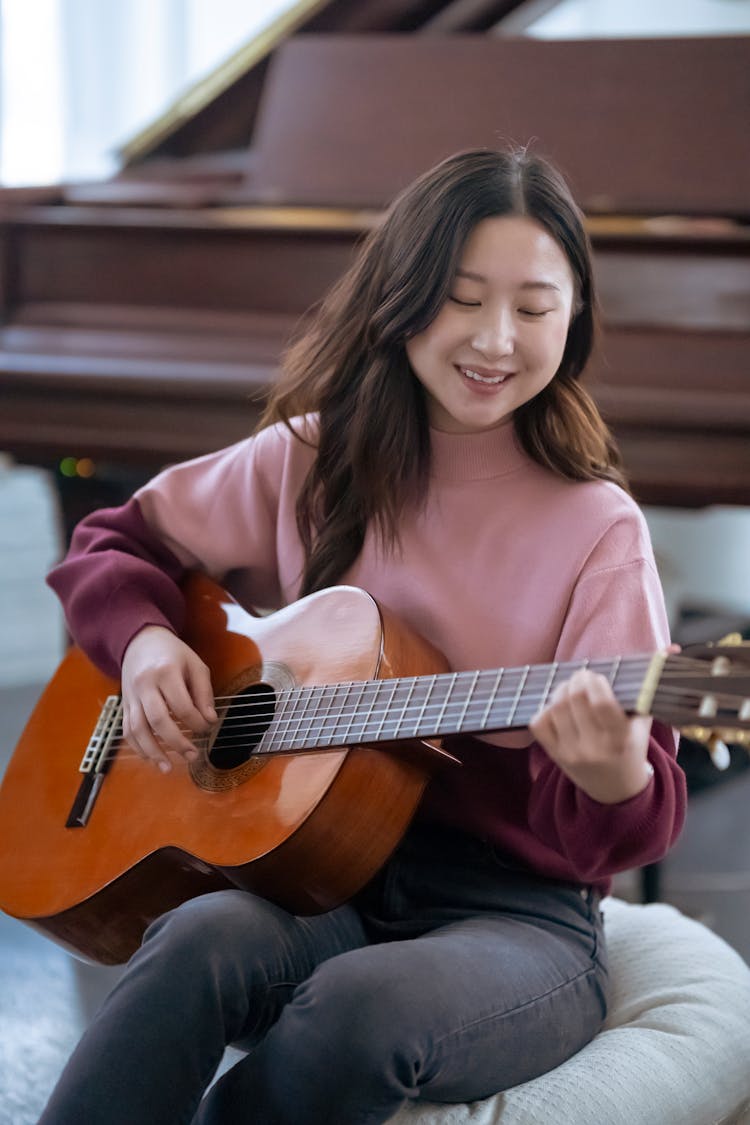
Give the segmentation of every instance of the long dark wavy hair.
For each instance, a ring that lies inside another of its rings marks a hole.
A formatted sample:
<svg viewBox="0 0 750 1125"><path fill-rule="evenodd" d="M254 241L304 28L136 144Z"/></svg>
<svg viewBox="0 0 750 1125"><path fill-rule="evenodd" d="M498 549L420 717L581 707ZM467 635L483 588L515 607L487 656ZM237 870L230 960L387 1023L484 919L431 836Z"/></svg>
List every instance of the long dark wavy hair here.
<svg viewBox="0 0 750 1125"><path fill-rule="evenodd" d="M475 150L451 156L417 179L395 199L380 225L367 236L352 266L322 301L310 322L286 352L281 373L261 421L261 426L281 421L294 430L293 417L310 412L320 415L316 459L298 498L297 520L306 555L301 595L336 583L358 556L371 521L389 545L397 544L399 519L407 503L418 502L426 489L431 455L426 396L407 359L405 342L431 324L446 299L466 242L474 227L486 218L509 215L528 216L542 225L564 250L574 278L574 310L561 363L551 383L512 415L519 442L532 459L568 480L606 479L626 487L614 441L580 379L593 347L595 306L590 247L581 214L563 177L548 161L521 148L502 151Z"/></svg>

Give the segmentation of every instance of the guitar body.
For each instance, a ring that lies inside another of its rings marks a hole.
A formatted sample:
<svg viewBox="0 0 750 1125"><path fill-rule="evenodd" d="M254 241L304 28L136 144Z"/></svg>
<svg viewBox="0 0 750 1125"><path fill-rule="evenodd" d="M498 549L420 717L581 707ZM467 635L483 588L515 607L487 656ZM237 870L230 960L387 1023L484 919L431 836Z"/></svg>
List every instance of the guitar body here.
<svg viewBox="0 0 750 1125"><path fill-rule="evenodd" d="M113 965L130 957L151 920L189 898L220 888L239 887L254 891L297 913L321 913L349 899L382 866L407 828L440 752L421 743L394 751L361 747L249 757L239 765L218 769L204 750L194 765L176 759L170 773L160 774L120 740L84 825L67 826L81 783L80 763L108 696L117 694L119 685L98 671L77 647L71 649L42 695L20 739L0 789L0 907L87 959ZM216 697L233 696L256 683L315 685L446 671L448 665L439 653L384 612L366 592L346 586L320 592L266 618L252 617L209 579L194 574L185 586L190 626L186 639L209 665Z"/></svg>

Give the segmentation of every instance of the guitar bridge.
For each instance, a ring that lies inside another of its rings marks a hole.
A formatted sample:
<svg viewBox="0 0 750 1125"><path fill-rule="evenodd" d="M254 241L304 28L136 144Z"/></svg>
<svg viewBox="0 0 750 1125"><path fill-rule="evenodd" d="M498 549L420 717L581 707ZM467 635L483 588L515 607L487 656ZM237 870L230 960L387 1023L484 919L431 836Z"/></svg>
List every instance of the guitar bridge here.
<svg viewBox="0 0 750 1125"><path fill-rule="evenodd" d="M120 695L111 695L106 699L79 766L79 772L84 775L66 821L66 827L75 828L83 827L87 824L106 773L112 758L112 746L122 735L122 703Z"/></svg>

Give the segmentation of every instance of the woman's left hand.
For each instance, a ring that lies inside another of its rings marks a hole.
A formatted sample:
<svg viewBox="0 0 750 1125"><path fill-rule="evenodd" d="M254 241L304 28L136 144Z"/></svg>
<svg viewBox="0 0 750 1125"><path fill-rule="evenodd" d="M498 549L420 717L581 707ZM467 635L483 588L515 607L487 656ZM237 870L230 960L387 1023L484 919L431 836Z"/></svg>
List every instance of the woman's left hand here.
<svg viewBox="0 0 750 1125"><path fill-rule="evenodd" d="M595 800L607 804L620 802L639 794L649 783L654 770L647 758L651 718L647 716L628 717L619 704L605 676L580 668L570 679L555 690L549 703L529 725L530 731L546 752L575 784Z"/></svg>

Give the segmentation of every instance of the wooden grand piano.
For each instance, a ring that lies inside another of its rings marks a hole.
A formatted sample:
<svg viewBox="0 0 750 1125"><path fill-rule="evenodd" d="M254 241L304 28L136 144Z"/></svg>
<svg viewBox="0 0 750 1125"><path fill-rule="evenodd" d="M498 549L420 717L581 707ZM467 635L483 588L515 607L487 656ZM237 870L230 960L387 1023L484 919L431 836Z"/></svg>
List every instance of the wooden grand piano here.
<svg viewBox="0 0 750 1125"><path fill-rule="evenodd" d="M492 34L489 29L519 2L333 0L295 6L297 23L252 50L245 66L179 124L161 121L127 151L123 172L110 182L0 192L0 448L20 461L55 467L63 455L92 458L98 469L91 481L59 481L68 525L90 507L119 500L161 465L220 447L250 433L292 327L346 267L357 242L395 192L434 161L461 148L530 141L564 168L586 212L594 244L604 329L590 384L621 445L636 495L642 502L686 506L750 503L750 229L750 154L745 140L750 99L750 42L747 38L549 42Z"/></svg>

